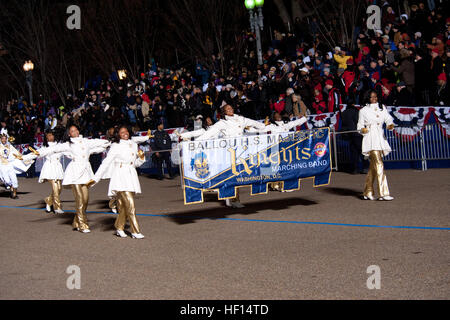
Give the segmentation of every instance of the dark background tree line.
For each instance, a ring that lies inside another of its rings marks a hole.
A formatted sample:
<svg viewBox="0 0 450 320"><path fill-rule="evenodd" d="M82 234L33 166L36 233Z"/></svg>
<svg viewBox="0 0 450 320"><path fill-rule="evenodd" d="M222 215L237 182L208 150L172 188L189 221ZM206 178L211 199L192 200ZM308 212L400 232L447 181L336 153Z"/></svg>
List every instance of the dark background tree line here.
<svg viewBox="0 0 450 320"><path fill-rule="evenodd" d="M245 54L244 39L249 28L248 15L242 0L95 0L61 1L40 0L0 1L0 101L27 95L25 77L22 67L25 60L32 60L36 66L33 72L33 92L41 94L47 99L55 95L64 103L66 96L84 86L87 80L98 75L106 77L119 69L126 69L130 78L136 78L142 70L147 70L152 58L165 67L201 63L210 69L214 66L214 59L218 59L220 67L218 71L225 73L232 64L238 65ZM329 46L345 44L351 47L356 17L364 15L366 1L352 0L266 0L264 7L265 27L262 38L268 44L275 28L283 32L310 33L311 20L314 16L319 26L317 32ZM67 7L74 4L81 8L81 30L68 30L65 22L69 16L66 12Z"/></svg>

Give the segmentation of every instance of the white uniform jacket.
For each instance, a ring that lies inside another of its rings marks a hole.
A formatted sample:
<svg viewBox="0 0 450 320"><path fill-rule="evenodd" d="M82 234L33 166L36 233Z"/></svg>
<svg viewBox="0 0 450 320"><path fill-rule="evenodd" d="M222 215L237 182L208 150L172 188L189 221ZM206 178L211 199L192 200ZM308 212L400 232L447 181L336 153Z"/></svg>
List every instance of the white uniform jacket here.
<svg viewBox="0 0 450 320"><path fill-rule="evenodd" d="M383 155L386 156L392 151L386 138L384 135L383 124L389 125L393 124L393 119L384 105L381 111L379 107L378 104L368 104L359 111L359 117L357 125L357 130L364 128L368 128L368 133L363 134L362 149L362 155L368 156L370 151L383 151Z"/></svg>
<svg viewBox="0 0 450 320"><path fill-rule="evenodd" d="M53 153L44 157L44 162L40 174L38 182L41 183L45 182L47 180L63 180L64 176L64 171L61 163L61 159L63 155L62 153ZM48 142L48 147L56 146L58 144L55 142ZM39 149L40 151L46 147Z"/></svg>
<svg viewBox="0 0 450 320"><path fill-rule="evenodd" d="M218 137L225 138L242 136L246 127L253 127L259 130L263 130L265 128L265 124L257 121L240 116L236 114L232 116L225 116L225 119L220 120L212 126L202 135L198 137L198 140L204 140L213 139Z"/></svg>
<svg viewBox="0 0 450 320"><path fill-rule="evenodd" d="M41 156L46 156L53 153L63 153L68 156L71 160L65 171L62 183L64 185L81 184L85 184L92 180L94 175L89 161L89 157L93 150L98 151L98 148L103 147L105 150L110 144L109 140L95 139L91 139L83 138L81 135L76 138L71 138L71 143L68 142L52 146L39 151Z"/></svg>
<svg viewBox="0 0 450 320"><path fill-rule="evenodd" d="M108 171L112 168L109 186L108 195L110 197L114 196L116 192L125 191L141 193L140 183L139 182L137 173L135 168L140 166L146 161L138 157L138 147L137 143L130 139L131 140L122 140L118 143L113 143L106 157L97 171L94 177L95 182L100 181Z"/></svg>

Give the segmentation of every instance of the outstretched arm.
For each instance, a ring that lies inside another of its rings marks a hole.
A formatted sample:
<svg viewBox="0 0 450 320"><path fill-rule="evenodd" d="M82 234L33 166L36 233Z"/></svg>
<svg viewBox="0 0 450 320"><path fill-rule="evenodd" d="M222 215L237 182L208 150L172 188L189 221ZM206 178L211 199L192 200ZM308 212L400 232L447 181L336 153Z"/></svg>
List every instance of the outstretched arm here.
<svg viewBox="0 0 450 320"><path fill-rule="evenodd" d="M131 137L131 140L136 143L139 144L146 142L151 138L154 137L151 134L151 130L148 130L147 135L145 136L137 136Z"/></svg>
<svg viewBox="0 0 450 320"><path fill-rule="evenodd" d="M304 116L300 118L293 121L289 121L288 123L284 124L284 126L286 129L287 130L291 130L289 129L295 128L302 125L308 120Z"/></svg>
<svg viewBox="0 0 450 320"><path fill-rule="evenodd" d="M96 183L98 183L107 170L114 160L118 153L116 151L116 147L113 145L108 153L106 157L102 162L102 163L96 172L93 179Z"/></svg>
<svg viewBox="0 0 450 320"><path fill-rule="evenodd" d="M66 153L66 154L71 152L71 147L70 149L69 143L64 143L60 144L57 144L52 146L46 147L39 149L38 153L38 157L44 157L51 154L60 153Z"/></svg>
<svg viewBox="0 0 450 320"><path fill-rule="evenodd" d="M204 140L213 139L220 135L220 130L224 129L224 126L222 121L219 121L212 126L203 134L196 139L199 140Z"/></svg>
<svg viewBox="0 0 450 320"><path fill-rule="evenodd" d="M259 130L263 130L264 129L266 125L262 122L261 122L247 118L243 118L245 119L245 127L253 127Z"/></svg>
<svg viewBox="0 0 450 320"><path fill-rule="evenodd" d="M179 135L183 140L188 140L192 138L196 138L199 137L205 133L206 131L206 130L202 128L200 129L183 133Z"/></svg>
<svg viewBox="0 0 450 320"><path fill-rule="evenodd" d="M87 143L89 148L91 149L102 148L106 149L111 143L108 140L104 139L87 139L88 143Z"/></svg>

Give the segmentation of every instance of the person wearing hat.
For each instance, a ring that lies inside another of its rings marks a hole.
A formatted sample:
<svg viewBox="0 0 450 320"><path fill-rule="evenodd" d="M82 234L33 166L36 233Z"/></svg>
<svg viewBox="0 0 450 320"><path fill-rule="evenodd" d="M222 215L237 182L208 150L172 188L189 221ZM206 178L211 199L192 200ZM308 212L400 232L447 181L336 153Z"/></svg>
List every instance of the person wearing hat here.
<svg viewBox="0 0 450 320"><path fill-rule="evenodd" d="M312 104L312 108L311 112L314 114L319 114L326 113L327 111L327 107L326 103L323 98L322 87L320 83L314 87L314 98Z"/></svg>
<svg viewBox="0 0 450 320"><path fill-rule="evenodd" d="M374 181L376 184L376 189L379 195L379 200L389 201L394 199L390 194L382 158L387 155L392 151L387 140L384 135L383 124L386 124L389 131L394 129L393 119L387 110L385 106L380 103L376 92L373 89L369 94L369 103L362 108L359 113L357 125L357 130L363 135L362 148L362 154L370 159L370 165L365 184L363 196L363 200L375 200L375 191L373 187Z"/></svg>
<svg viewBox="0 0 450 320"><path fill-rule="evenodd" d="M333 56L334 60L338 63L338 68L341 68L345 70L347 67L347 61L350 59L352 59L352 56L350 56L346 55L344 51L342 51L340 47L335 47L334 53Z"/></svg>
<svg viewBox="0 0 450 320"><path fill-rule="evenodd" d="M415 82L416 104L420 106L427 106L431 105L430 84L434 82L430 71L431 66L430 64L430 60L423 50L420 49L415 51L415 58L414 62L415 66Z"/></svg>
<svg viewBox="0 0 450 320"><path fill-rule="evenodd" d="M341 95L339 91L334 85L333 80L329 79L325 81L325 88L328 92L328 108L327 112L331 113L332 112L336 112L340 110L340 105L342 104Z"/></svg>
<svg viewBox="0 0 450 320"><path fill-rule="evenodd" d="M164 129L164 123L161 121L158 122L157 129L154 133L154 137L151 143L151 149L154 153L152 157L157 166L157 179L162 181L164 177L163 162L165 162L168 172L170 180L174 178L174 175L171 162L170 153L172 146L172 141L170 136Z"/></svg>
<svg viewBox="0 0 450 320"><path fill-rule="evenodd" d="M364 45L365 46L362 46L358 53L358 55L355 59L355 63L360 64L360 63L364 64L365 68L368 68L371 58L370 53L370 49L368 46Z"/></svg>
<svg viewBox="0 0 450 320"><path fill-rule="evenodd" d="M400 75L401 81L405 83L407 88L413 98L414 89L415 85L415 67L413 59L409 54L408 50L404 49L404 51L400 51L401 55L401 59L400 63L396 61L394 62L394 66L391 67L391 71L392 70Z"/></svg>
<svg viewBox="0 0 450 320"><path fill-rule="evenodd" d="M406 86L405 82L401 81L397 83L395 92L392 94L394 95L393 100L393 104L396 106L412 106L413 104L413 96L406 87Z"/></svg>
<svg viewBox="0 0 450 320"><path fill-rule="evenodd" d="M450 97L449 92L449 88L447 82L447 76L445 72L443 72L438 76L437 81L437 90L435 95L436 99L435 100L435 105L443 106L447 106L450 104L449 97Z"/></svg>
<svg viewBox="0 0 450 320"><path fill-rule="evenodd" d="M383 11L382 16L382 25L386 25L393 24L395 21L396 17L392 7L391 6L387 6L385 11Z"/></svg>
<svg viewBox="0 0 450 320"><path fill-rule="evenodd" d="M433 48L430 53L432 58L430 67L433 80L434 84L436 82L438 77L442 72L444 69L444 64L442 59L439 53L439 49L437 48Z"/></svg>

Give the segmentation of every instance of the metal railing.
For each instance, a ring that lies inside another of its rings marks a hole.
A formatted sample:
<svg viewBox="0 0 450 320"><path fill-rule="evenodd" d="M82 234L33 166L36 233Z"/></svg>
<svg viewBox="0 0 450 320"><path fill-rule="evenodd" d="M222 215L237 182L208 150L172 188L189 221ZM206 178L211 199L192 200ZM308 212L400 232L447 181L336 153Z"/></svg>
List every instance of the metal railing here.
<svg viewBox="0 0 450 320"><path fill-rule="evenodd" d="M392 150L384 159L385 162L408 161L420 161L422 170L427 170L427 160L446 160L450 159L450 139L439 124L427 124L423 128L418 126L400 127L396 127L395 131L384 130L385 136ZM359 133L359 131L336 131L331 126L331 131L330 148L332 152L332 170L338 171L339 166L351 163L351 152L349 141L345 139L344 134ZM139 168L144 169L156 168L151 156L156 152L172 152L172 165L175 169L180 163L180 157L178 148L175 144L172 149L168 150L152 151L147 147L143 147L147 161ZM40 172L43 160L37 158L35 169L36 172ZM64 156L62 160L64 170L70 161L70 159Z"/></svg>
<svg viewBox="0 0 450 320"><path fill-rule="evenodd" d="M395 131L384 130L385 136L392 150L384 159L385 162L406 161L420 161L422 170L427 170L427 161L432 160L446 160L450 159L450 139L439 124L428 124L422 127L412 126L396 127ZM337 132L332 129L331 133L333 137L331 148L333 152L333 170L338 171L339 165L350 163L351 159L351 150L349 141L344 138L343 134L348 133L358 133L358 131L353 131Z"/></svg>

